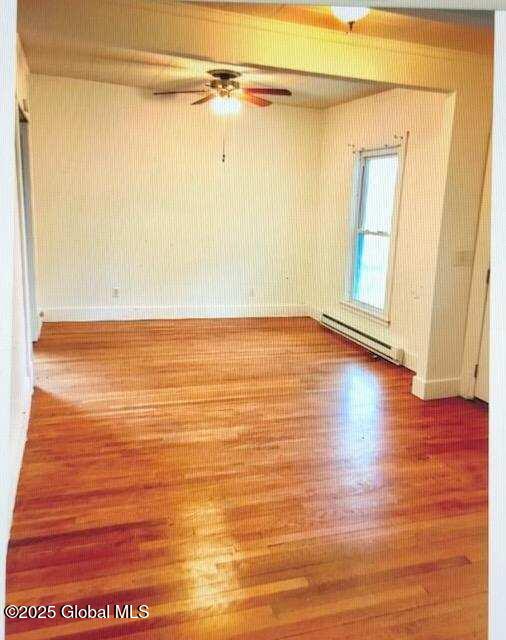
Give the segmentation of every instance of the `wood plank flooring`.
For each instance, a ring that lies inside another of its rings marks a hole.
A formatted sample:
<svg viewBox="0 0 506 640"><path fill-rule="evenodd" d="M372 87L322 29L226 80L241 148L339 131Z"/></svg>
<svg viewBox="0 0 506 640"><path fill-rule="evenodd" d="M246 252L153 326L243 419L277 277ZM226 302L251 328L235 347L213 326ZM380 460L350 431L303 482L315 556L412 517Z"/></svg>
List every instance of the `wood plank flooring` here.
<svg viewBox="0 0 506 640"><path fill-rule="evenodd" d="M80 619L16 620L8 623L9 640L100 640L108 638L139 640L365 640L486 640L487 410L484 404L456 399L422 402L410 394L411 374L324 330L309 318L46 324L36 350L36 388L8 558L8 603L101 607L110 604L150 605L149 619Z"/></svg>

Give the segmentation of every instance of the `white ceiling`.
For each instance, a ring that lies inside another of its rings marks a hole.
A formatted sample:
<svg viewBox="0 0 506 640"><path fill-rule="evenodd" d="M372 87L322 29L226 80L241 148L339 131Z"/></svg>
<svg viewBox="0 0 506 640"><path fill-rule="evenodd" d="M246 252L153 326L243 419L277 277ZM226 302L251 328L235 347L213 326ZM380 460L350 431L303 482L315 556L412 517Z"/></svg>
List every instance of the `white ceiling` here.
<svg viewBox="0 0 506 640"><path fill-rule="evenodd" d="M461 24L466 24L482 26L493 27L494 23L494 12L483 10L446 10L441 8L411 9L402 9L398 7L387 9L392 12L433 21Z"/></svg>
<svg viewBox="0 0 506 640"><path fill-rule="evenodd" d="M177 90L201 86L210 79L206 72L211 69L225 68L242 72L240 82L246 86L270 86L289 89L294 94L290 97L273 97L274 102L290 105L317 108L324 108L385 90L390 86L376 83L325 78L293 73L230 65L223 61L207 62L127 49L107 47L87 42L76 34L76 38L69 42L47 33L31 29L20 33L30 69L34 73L69 77L139 87L148 90ZM187 96L189 102L193 96Z"/></svg>

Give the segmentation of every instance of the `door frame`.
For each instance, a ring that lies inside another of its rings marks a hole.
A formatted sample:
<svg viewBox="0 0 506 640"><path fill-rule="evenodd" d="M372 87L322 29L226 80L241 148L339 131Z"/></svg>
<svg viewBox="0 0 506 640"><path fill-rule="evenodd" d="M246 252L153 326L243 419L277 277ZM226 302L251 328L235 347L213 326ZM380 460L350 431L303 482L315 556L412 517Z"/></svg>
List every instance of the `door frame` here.
<svg viewBox="0 0 506 640"><path fill-rule="evenodd" d="M491 200L491 145L490 140L483 184L482 196L476 241L470 294L468 308L464 349L461 372L460 389L460 394L465 398L471 399L475 397L476 376L479 359L486 305L490 280L490 222Z"/></svg>
<svg viewBox="0 0 506 640"><path fill-rule="evenodd" d="M28 112L24 109L24 105L18 102L15 137L16 135L16 165L18 188L18 201L19 219L22 253L23 275L23 283L26 290L24 295L25 299L25 319L27 326L27 336L28 344L35 342L39 339L42 325L37 306L36 283L36 245L33 212L33 205L31 171L31 154L29 118Z"/></svg>
<svg viewBox="0 0 506 640"><path fill-rule="evenodd" d="M15 132L15 149L16 175L18 198L18 218L16 222L18 228L17 232L20 243L21 273L23 304L24 328L26 347L26 372L32 388L34 379L33 368L30 310L30 296L28 274L27 247L25 222L24 189L20 135L21 111L19 109L16 115Z"/></svg>
<svg viewBox="0 0 506 640"><path fill-rule="evenodd" d="M480 348L478 356L478 362L475 373L474 397L489 403L489 387L490 357L490 286L488 286L484 313L482 327L480 343ZM483 363L484 347L486 343L487 347L487 366L482 369L484 362ZM487 370L486 375L486 390L483 386L485 379L482 375L483 371L486 367ZM482 384L482 395L478 395L480 380ZM485 336L487 338L485 343L484 341Z"/></svg>
<svg viewBox="0 0 506 640"><path fill-rule="evenodd" d="M33 207L30 131L30 122L28 113L20 106L19 113L19 123L20 167L23 193L22 194L24 244L26 251L26 264L27 272L29 324L31 341L36 342L39 338L42 325L37 306L36 273L36 248Z"/></svg>

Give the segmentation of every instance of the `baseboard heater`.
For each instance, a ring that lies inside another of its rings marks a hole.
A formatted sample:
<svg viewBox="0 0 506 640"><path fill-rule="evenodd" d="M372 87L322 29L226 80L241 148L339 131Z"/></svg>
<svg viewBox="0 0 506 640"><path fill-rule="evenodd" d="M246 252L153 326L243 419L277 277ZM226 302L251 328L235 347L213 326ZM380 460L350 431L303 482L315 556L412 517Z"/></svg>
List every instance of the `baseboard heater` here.
<svg viewBox="0 0 506 640"><path fill-rule="evenodd" d="M333 331L340 334L379 356L397 365L402 365L404 357L404 353L403 349L390 345L369 335L326 314L322 314L320 320L320 324Z"/></svg>

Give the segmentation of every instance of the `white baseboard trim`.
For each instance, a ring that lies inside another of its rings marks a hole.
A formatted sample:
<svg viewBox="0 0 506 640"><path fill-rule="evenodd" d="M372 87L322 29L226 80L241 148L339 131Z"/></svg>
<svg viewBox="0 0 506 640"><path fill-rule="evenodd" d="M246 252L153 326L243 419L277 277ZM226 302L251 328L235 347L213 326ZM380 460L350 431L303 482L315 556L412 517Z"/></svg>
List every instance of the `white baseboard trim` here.
<svg viewBox="0 0 506 640"><path fill-rule="evenodd" d="M283 317L306 316L308 311L305 305L288 304L274 305L224 305L141 307L114 306L108 307L65 307L44 309L43 322L84 321L113 321L136 320L174 319L197 318L228 318L251 317Z"/></svg>
<svg viewBox="0 0 506 640"><path fill-rule="evenodd" d="M315 308L314 308L310 306L306 306L305 308L306 312L305 316L306 315L310 317L318 322L322 321L321 320L322 313Z"/></svg>
<svg viewBox="0 0 506 640"><path fill-rule="evenodd" d="M412 383L412 394L424 400L438 399L457 396L460 396L460 378L456 377L457 378L438 379L426 380L418 376L414 376Z"/></svg>

